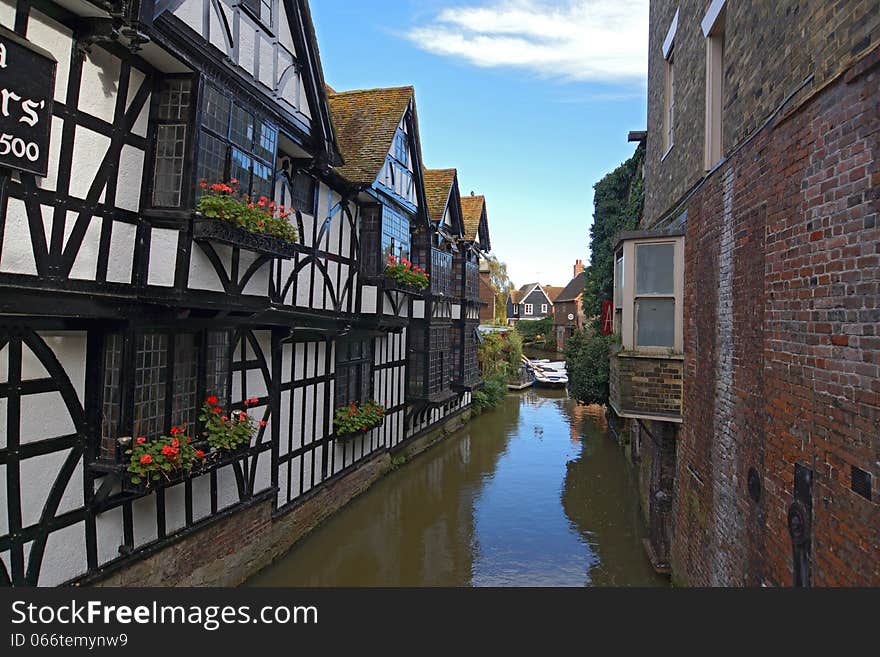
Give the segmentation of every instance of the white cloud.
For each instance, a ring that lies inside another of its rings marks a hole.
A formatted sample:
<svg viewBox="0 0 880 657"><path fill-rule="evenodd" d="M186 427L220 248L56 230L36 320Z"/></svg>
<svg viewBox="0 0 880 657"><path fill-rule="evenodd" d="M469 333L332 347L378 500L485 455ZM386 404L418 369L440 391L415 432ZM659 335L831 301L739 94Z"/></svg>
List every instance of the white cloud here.
<svg viewBox="0 0 880 657"><path fill-rule="evenodd" d="M553 2L538 0L498 0L492 5L448 8L441 11L430 23L410 29L406 37L424 50L438 55L461 59L481 67L511 67L528 70L544 76L579 81L628 82L645 81L647 66L648 16L648 0L569 0Z"/></svg>

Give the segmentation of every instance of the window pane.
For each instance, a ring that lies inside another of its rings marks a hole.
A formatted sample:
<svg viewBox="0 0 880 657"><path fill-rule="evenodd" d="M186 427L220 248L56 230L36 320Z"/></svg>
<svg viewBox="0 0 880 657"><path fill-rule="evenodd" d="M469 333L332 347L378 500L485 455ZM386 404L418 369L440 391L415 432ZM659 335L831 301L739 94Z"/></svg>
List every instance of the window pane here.
<svg viewBox="0 0 880 657"><path fill-rule="evenodd" d="M666 244L640 245L636 247L637 256L636 295L647 294L674 294L674 262L675 244L669 243Z"/></svg>
<svg viewBox="0 0 880 657"><path fill-rule="evenodd" d="M243 193L251 194L251 189L250 185L251 179L251 170L252 158L236 148L232 148L230 171L230 180L234 179L239 181L239 187Z"/></svg>
<svg viewBox="0 0 880 657"><path fill-rule="evenodd" d="M176 120L187 119L189 112L191 84L190 80L171 79L163 81L159 94L158 109L158 118L161 120Z"/></svg>
<svg viewBox="0 0 880 657"><path fill-rule="evenodd" d="M400 258L410 258L410 225L407 217L386 206L383 210L382 225L382 245L383 261L390 255Z"/></svg>
<svg viewBox="0 0 880 657"><path fill-rule="evenodd" d="M155 164L153 186L153 205L160 207L179 207L181 200L185 151L186 147L186 125L165 125L161 124L157 126Z"/></svg>
<svg viewBox="0 0 880 657"><path fill-rule="evenodd" d="M254 140L254 116L237 105L233 106L232 124L230 138L232 142L249 152L253 150Z"/></svg>
<svg viewBox="0 0 880 657"><path fill-rule="evenodd" d="M203 115L202 122L204 126L224 137L228 136L231 100L212 85L208 84L205 87L205 96L203 106Z"/></svg>
<svg viewBox="0 0 880 657"><path fill-rule="evenodd" d="M258 161L254 161L253 170L253 178L252 197L259 198L264 196L272 200L274 199L273 188L273 177L271 169Z"/></svg>
<svg viewBox="0 0 880 657"><path fill-rule="evenodd" d="M291 186L291 206L305 214L309 215L313 214L314 196L314 191L315 187L313 178L304 173L298 171L293 180Z"/></svg>
<svg viewBox="0 0 880 657"><path fill-rule="evenodd" d="M166 391L167 335L158 333L148 333L137 337L136 344L134 382L134 436L157 437L164 431L165 395Z"/></svg>
<svg viewBox="0 0 880 657"><path fill-rule="evenodd" d="M228 403L227 392L227 386L230 361L230 335L228 331L208 331L206 338L206 371L205 390L206 396L217 396L220 407L226 407Z"/></svg>
<svg viewBox="0 0 880 657"><path fill-rule="evenodd" d="M202 130L200 137L199 150L198 172L197 176L199 180L206 180L209 184L215 182L225 182L225 166L227 146L223 142Z"/></svg>
<svg viewBox="0 0 880 657"><path fill-rule="evenodd" d="M271 124L257 119L255 130L254 155L266 161L271 164L275 162L277 150L277 129Z"/></svg>
<svg viewBox="0 0 880 657"><path fill-rule="evenodd" d="M674 299L640 299L636 302L637 326L637 345L641 347L674 347L675 319L675 304Z"/></svg>
<svg viewBox="0 0 880 657"><path fill-rule="evenodd" d="M624 285L624 259L621 252L616 258L615 263L614 292L614 300L615 308L620 308L622 305L622 289Z"/></svg>
<svg viewBox="0 0 880 657"><path fill-rule="evenodd" d="M123 336L117 332L106 336L104 348L102 418L100 458L111 460L115 459L120 417L121 369L123 345Z"/></svg>
<svg viewBox="0 0 880 657"><path fill-rule="evenodd" d="M172 411L172 426L184 426L191 436L196 427L197 409L197 378L198 362L196 344L196 335L183 333L175 336Z"/></svg>

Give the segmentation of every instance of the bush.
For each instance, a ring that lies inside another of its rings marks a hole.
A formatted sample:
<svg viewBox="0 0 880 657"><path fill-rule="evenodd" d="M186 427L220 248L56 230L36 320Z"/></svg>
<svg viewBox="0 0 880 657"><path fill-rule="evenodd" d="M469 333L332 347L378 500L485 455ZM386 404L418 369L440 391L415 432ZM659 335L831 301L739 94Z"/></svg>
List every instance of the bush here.
<svg viewBox="0 0 880 657"><path fill-rule="evenodd" d="M522 338L523 342L529 343L537 341L539 334L544 339L552 333L553 320L551 316L540 320L521 320L516 323L516 330Z"/></svg>
<svg viewBox="0 0 880 657"><path fill-rule="evenodd" d="M483 387L473 393L472 404L477 413L481 413L486 410L493 408L499 405L507 394L507 374L499 372L492 376L484 379Z"/></svg>
<svg viewBox="0 0 880 657"><path fill-rule="evenodd" d="M565 352L569 381L569 391L571 396L578 401L587 404L607 404L609 391L610 363L609 358L611 350L617 343L616 336L602 336L587 328L574 333L566 345Z"/></svg>

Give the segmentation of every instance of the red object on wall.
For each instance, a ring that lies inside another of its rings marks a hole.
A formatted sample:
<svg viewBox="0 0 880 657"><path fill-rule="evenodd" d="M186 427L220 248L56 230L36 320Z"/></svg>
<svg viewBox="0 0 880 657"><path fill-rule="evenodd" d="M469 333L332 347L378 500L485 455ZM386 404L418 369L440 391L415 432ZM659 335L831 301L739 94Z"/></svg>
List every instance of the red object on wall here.
<svg viewBox="0 0 880 657"><path fill-rule="evenodd" d="M609 300L604 300L602 308L602 335L611 335L613 332L613 303Z"/></svg>

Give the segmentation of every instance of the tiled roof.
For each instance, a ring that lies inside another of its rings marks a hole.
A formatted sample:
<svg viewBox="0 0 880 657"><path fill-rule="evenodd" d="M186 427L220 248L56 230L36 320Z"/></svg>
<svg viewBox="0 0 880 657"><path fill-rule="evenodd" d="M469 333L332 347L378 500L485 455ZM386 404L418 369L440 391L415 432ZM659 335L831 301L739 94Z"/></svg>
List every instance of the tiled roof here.
<svg viewBox="0 0 880 657"><path fill-rule="evenodd" d="M423 172L429 217L433 221L438 223L442 221L452 186L455 180L456 173L456 169L437 169L435 170L426 170Z"/></svg>
<svg viewBox="0 0 880 657"><path fill-rule="evenodd" d="M551 301L552 302L558 301L557 300L559 296L565 288L553 286L542 286L542 288Z"/></svg>
<svg viewBox="0 0 880 657"><path fill-rule="evenodd" d="M466 240L473 241L477 240L480 222L485 204L485 196L462 196L461 201L464 229L464 237Z"/></svg>
<svg viewBox="0 0 880 657"><path fill-rule="evenodd" d="M335 170L352 183L370 185L374 183L385 162L398 126L414 96L413 86L393 88L349 91L329 95L328 100L336 136L345 164Z"/></svg>
<svg viewBox="0 0 880 657"><path fill-rule="evenodd" d="M568 284L556 298L553 302L561 302L576 301L578 296L584 292L586 281L585 273L580 273L569 282Z"/></svg>
<svg viewBox="0 0 880 657"><path fill-rule="evenodd" d="M518 303L522 300L523 296L521 290L511 289L509 295L511 300L514 304Z"/></svg>

